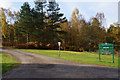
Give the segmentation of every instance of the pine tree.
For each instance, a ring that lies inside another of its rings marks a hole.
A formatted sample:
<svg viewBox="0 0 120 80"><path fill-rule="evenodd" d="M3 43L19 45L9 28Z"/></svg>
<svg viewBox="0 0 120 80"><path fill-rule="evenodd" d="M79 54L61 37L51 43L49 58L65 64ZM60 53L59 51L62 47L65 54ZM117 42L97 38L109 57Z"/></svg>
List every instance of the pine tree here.
<svg viewBox="0 0 120 80"><path fill-rule="evenodd" d="M40 42L44 42L43 36L44 38L43 32L44 34L44 28L46 24L45 21L45 13L46 13L45 9L46 5L46 1L44 0L40 1L42 0L36 0L35 3L35 8L32 9L33 22L34 24L33 37L34 37L38 38L36 40L34 39L36 41Z"/></svg>
<svg viewBox="0 0 120 80"><path fill-rule="evenodd" d="M19 17L19 24L26 34L27 40L27 44L29 41L29 37L32 33L33 27L32 18L31 9L28 3L29 2L25 2L23 5L23 7L22 5L20 10Z"/></svg>
<svg viewBox="0 0 120 80"><path fill-rule="evenodd" d="M47 9L47 14L48 24L47 29L49 30L48 35L49 33L48 37L49 35L48 39L49 37L49 42L54 43L55 43L61 40L62 38L61 39L60 34L63 34L65 32L61 30L60 22L61 23L63 23L67 21L66 17L65 16L64 18L62 13L60 13L60 9L58 4L53 0L54 1L49 1L49 3Z"/></svg>

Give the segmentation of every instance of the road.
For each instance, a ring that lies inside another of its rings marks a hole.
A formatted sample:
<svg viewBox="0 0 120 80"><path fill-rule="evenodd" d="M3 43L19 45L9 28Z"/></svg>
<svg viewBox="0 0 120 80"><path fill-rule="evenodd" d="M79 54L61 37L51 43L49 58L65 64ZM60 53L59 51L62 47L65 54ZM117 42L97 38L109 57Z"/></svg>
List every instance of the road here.
<svg viewBox="0 0 120 80"><path fill-rule="evenodd" d="M86 64L77 63L64 60L51 57L44 56L39 54L35 54L27 52L17 50L9 49L4 49L1 51L8 53L17 58L20 62L19 66L12 70L7 72L4 75L3 73L3 78L117 78L118 76L118 68L107 67L94 65Z"/></svg>

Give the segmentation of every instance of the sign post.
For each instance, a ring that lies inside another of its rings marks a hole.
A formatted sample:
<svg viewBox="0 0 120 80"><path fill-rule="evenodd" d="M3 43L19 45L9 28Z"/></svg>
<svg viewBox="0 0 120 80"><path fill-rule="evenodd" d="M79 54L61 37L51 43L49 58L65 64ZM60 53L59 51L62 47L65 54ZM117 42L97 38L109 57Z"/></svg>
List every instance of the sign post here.
<svg viewBox="0 0 120 80"><path fill-rule="evenodd" d="M100 60L100 54L112 54L113 56L113 64L114 62L114 45L109 43L102 43L104 44L99 44L99 62Z"/></svg>
<svg viewBox="0 0 120 80"><path fill-rule="evenodd" d="M59 57L60 55L60 48L61 42L58 42L59 50Z"/></svg>

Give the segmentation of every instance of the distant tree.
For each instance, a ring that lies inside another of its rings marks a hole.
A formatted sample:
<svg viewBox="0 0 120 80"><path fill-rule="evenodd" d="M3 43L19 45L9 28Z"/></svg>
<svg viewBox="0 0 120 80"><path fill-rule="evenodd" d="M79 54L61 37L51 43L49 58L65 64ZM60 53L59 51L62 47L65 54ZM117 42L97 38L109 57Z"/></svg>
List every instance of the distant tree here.
<svg viewBox="0 0 120 80"><path fill-rule="evenodd" d="M107 31L108 35L107 37L107 41L111 43L118 42L119 42L120 36L119 38L120 34L119 28L120 29L118 26L117 24L116 26L117 23L113 24L112 23Z"/></svg>
<svg viewBox="0 0 120 80"><path fill-rule="evenodd" d="M2 34L2 38L3 42L9 42L10 40L10 36L11 26L9 26L9 22L7 18L9 15L7 14L11 11L8 9L1 8L0 10L1 18L1 26Z"/></svg>
<svg viewBox="0 0 120 80"><path fill-rule="evenodd" d="M2 16L0 11L0 30L2 33ZM0 42L2 39L2 34L0 32Z"/></svg>
<svg viewBox="0 0 120 80"><path fill-rule="evenodd" d="M100 27L104 27L103 23L104 23L105 18L104 13L97 13L96 16L97 20L98 19L100 26Z"/></svg>
<svg viewBox="0 0 120 80"><path fill-rule="evenodd" d="M57 43L60 39L61 41L61 39L60 35L64 33L64 31L62 31L60 24L66 22L67 20L65 16L64 18L62 13L60 13L60 9L58 4L53 0L54 1L49 1L47 9L46 18L48 19L46 20L48 24L46 27L46 31L45 36L46 34L46 41L45 39L46 43L48 42L49 43Z"/></svg>
<svg viewBox="0 0 120 80"><path fill-rule="evenodd" d="M84 49L84 50L88 50L91 44L90 43L90 39L89 35L90 37L89 30L90 32L90 28L89 25L90 27L89 23L87 23L84 19L80 21L80 27L81 25L80 30L79 43L80 47Z"/></svg>
<svg viewBox="0 0 120 80"><path fill-rule="evenodd" d="M77 8L73 11L72 16L70 22L67 23L61 26L69 26L64 29L67 31L66 37L64 37L65 39L65 41L70 48L70 46L77 49L81 48L87 50L95 50L95 48L98 48L98 44L103 43L101 42L105 42L106 38L105 39L106 35L106 32L104 26L102 24L102 19L104 18L103 14L100 14L100 13L96 15L96 17L91 18L90 21L86 22L82 15L80 14L78 9Z"/></svg>
<svg viewBox="0 0 120 80"><path fill-rule="evenodd" d="M71 46L74 45L72 46L78 47L81 45L79 44L80 38L80 28L84 25L82 25L84 22L85 21L82 15L80 14L78 9L76 7L75 9L72 13L71 22L70 20L71 31L70 29L71 33L71 39L72 37L71 42ZM83 22L83 20L84 20L84 21Z"/></svg>
<svg viewBox="0 0 120 80"><path fill-rule="evenodd" d="M71 38L71 31L70 22L68 21L64 23L61 23L62 30L66 32L62 37L63 37L62 41L63 49L66 50L68 46L69 48L71 41L72 36Z"/></svg>
<svg viewBox="0 0 120 80"><path fill-rule="evenodd" d="M105 38L106 34L105 36L106 32L105 30L102 26L101 28L100 20L99 22L98 18L95 17L91 19L89 29L89 37L88 35L89 39L89 44L92 46L90 46L92 50L95 50L95 48L98 48L98 44L103 43L101 42L105 42Z"/></svg>
<svg viewBox="0 0 120 80"><path fill-rule="evenodd" d="M43 35L45 31L44 31L44 29L47 24L47 23L45 23L45 20L46 18L45 18L45 13L46 13L45 7L46 7L46 1L45 0L37 0L35 1L35 8L32 9L32 16L33 16L34 30L33 30L33 36L32 37L34 39L34 41L38 41L39 44L40 42L44 42L44 39L45 38L44 35ZM34 37L34 38L33 37Z"/></svg>
<svg viewBox="0 0 120 80"><path fill-rule="evenodd" d="M19 32L15 30L19 27L15 27L17 26L15 25L14 24L19 21L17 21L18 19L17 20L18 14L20 12L14 12L16 11L12 12L10 9L6 9L2 8L0 9L1 19L1 27L0 25L2 32L1 30L2 34L2 38L3 42L9 42L13 44L17 42L16 36L17 38L16 33L17 33Z"/></svg>
<svg viewBox="0 0 120 80"><path fill-rule="evenodd" d="M112 23L107 31L107 34L106 41L110 43L113 43L116 50L119 51L120 51L120 26L119 28L117 23L113 23L113 25Z"/></svg>
<svg viewBox="0 0 120 80"><path fill-rule="evenodd" d="M0 11L1 15L1 20L2 24L1 22L2 30L2 34L3 38L6 38L9 34L8 24L6 18L5 11L6 10L2 8L0 9L1 13Z"/></svg>
<svg viewBox="0 0 120 80"><path fill-rule="evenodd" d="M23 28L24 31L26 35L27 40L26 38L27 44L29 41L29 36L32 35L33 27L32 17L30 5L29 6L28 2L25 2L23 5L23 7L22 5L20 10L19 17L19 27L20 25L22 29Z"/></svg>
<svg viewBox="0 0 120 80"><path fill-rule="evenodd" d="M86 25L86 22L81 14L80 14L78 9L77 8L73 11L72 16L70 21L63 24L62 25L63 30L65 30L67 32L64 36L64 40L66 48L68 48L72 50L78 50L80 48L85 48L83 47L87 45L85 45L87 38L86 40L87 34L86 32L88 29Z"/></svg>

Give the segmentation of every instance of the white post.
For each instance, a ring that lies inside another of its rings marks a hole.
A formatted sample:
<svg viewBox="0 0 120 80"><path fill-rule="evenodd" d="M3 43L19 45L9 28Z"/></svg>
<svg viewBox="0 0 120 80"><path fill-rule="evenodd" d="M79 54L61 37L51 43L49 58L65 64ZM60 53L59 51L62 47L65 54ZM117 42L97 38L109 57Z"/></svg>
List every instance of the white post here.
<svg viewBox="0 0 120 80"><path fill-rule="evenodd" d="M60 55L60 45L59 47L59 57Z"/></svg>
<svg viewBox="0 0 120 80"><path fill-rule="evenodd" d="M60 55L60 46L61 42L58 42L59 48L59 57Z"/></svg>

